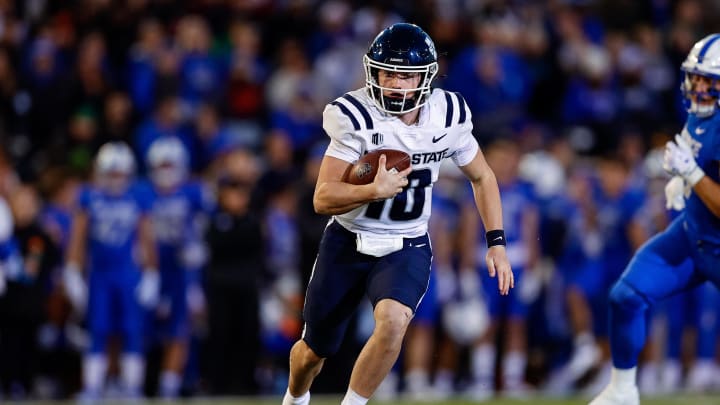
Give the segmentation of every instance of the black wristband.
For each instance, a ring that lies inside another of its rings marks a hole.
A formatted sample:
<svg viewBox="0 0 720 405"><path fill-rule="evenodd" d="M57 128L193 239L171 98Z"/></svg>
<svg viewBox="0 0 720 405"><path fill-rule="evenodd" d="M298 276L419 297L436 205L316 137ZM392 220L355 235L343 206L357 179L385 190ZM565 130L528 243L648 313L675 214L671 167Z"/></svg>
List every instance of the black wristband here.
<svg viewBox="0 0 720 405"><path fill-rule="evenodd" d="M499 245L506 246L506 240L504 230L499 229L497 230L491 230L486 232L486 236L487 244L488 248Z"/></svg>

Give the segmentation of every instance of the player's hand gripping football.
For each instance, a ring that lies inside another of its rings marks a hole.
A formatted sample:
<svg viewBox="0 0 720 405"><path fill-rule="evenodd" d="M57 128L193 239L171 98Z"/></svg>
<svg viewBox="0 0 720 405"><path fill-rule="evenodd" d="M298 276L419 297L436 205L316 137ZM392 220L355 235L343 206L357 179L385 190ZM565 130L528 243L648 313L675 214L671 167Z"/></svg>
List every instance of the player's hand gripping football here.
<svg viewBox="0 0 720 405"><path fill-rule="evenodd" d="M376 188L376 193L379 199L385 199L393 197L402 191L402 189L408 185L407 175L412 171L411 166L400 172L396 172L395 170L388 171L386 167L387 158L383 153L378 160L378 170L373 182Z"/></svg>
<svg viewBox="0 0 720 405"><path fill-rule="evenodd" d="M697 165L692 148L683 137L678 134L675 137L675 142L669 141L666 145L664 156L663 168L671 174L681 176L693 187L697 184L704 175L703 170Z"/></svg>
<svg viewBox="0 0 720 405"><path fill-rule="evenodd" d="M510 265L506 255L506 251L505 247L501 245L489 247L485 258L488 269L489 275L494 278L497 274L499 291L501 295L507 295L510 289L514 287L514 276Z"/></svg>

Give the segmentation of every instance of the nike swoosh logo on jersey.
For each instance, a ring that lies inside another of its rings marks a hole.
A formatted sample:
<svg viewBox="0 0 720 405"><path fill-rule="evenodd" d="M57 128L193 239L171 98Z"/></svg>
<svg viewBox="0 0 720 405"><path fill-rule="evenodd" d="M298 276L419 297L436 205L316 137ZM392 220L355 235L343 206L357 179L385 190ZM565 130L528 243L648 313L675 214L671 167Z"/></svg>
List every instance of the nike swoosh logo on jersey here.
<svg viewBox="0 0 720 405"><path fill-rule="evenodd" d="M705 133L705 129L701 127L696 128L696 131L695 131L697 135L703 135L701 134Z"/></svg>
<svg viewBox="0 0 720 405"><path fill-rule="evenodd" d="M436 143L442 139L448 134L446 133L441 136L437 138L436 139L433 135L432 142L435 143Z"/></svg>

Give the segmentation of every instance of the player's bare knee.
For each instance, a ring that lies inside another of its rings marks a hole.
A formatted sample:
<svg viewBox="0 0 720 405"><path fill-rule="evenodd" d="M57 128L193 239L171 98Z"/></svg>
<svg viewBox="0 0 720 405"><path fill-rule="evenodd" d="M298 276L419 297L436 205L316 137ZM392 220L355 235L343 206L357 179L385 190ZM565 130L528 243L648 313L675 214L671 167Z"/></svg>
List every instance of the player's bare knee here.
<svg viewBox="0 0 720 405"><path fill-rule="evenodd" d="M412 311L408 307L393 300L382 300L377 305L374 314L376 324L375 333L379 338L388 339L392 341L402 341L403 337L412 317Z"/></svg>
<svg viewBox="0 0 720 405"><path fill-rule="evenodd" d="M291 361L297 361L299 366L304 369L312 369L321 366L325 359L317 355L307 344L304 340L299 340L295 344L291 350Z"/></svg>

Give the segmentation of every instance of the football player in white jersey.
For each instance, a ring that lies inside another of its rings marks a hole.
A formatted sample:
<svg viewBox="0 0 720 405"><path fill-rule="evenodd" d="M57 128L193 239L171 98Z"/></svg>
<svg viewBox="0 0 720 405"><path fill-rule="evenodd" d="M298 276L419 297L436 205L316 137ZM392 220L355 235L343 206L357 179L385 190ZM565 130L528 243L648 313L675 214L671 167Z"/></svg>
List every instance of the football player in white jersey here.
<svg viewBox="0 0 720 405"><path fill-rule="evenodd" d="M323 113L323 127L332 140L322 162L314 196L314 204L316 212L333 216L324 233L306 296L303 336L291 349L289 386L282 405L304 405L309 403L309 390L325 359L338 350L349 321L364 295L370 299L374 308L375 329L355 363L343 405L365 405L397 359L406 329L427 287L432 256L427 230L433 182L437 180L441 162L450 157L472 183L476 204L486 229L489 248L486 259L490 275L497 275L500 294L507 294L514 284L512 271L506 256L500 196L496 179L486 162L473 135L470 113L461 95L432 88L431 83L438 69L436 52L431 38L416 25L400 23L383 30L375 39L363 59L366 73L366 87L347 93L329 104ZM399 149L411 155L411 167L398 173L386 170L384 154L379 160L379 168L372 184L352 185L341 180L347 169L364 154L375 149Z"/></svg>

